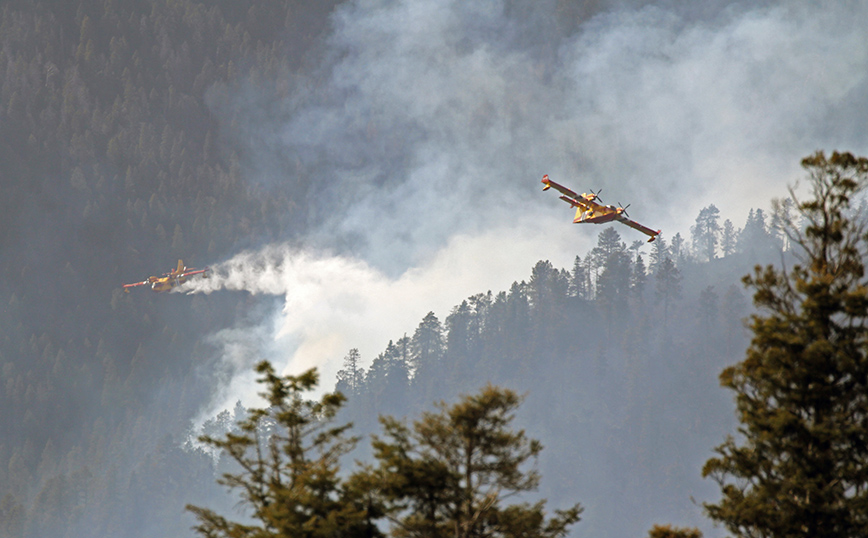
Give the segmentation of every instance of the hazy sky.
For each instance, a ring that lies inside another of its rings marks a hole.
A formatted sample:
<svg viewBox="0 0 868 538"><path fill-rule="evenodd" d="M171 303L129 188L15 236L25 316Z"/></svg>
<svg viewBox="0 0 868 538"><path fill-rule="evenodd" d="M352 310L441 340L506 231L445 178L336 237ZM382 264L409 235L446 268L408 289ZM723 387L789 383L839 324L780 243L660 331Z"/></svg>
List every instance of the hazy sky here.
<svg viewBox="0 0 868 538"><path fill-rule="evenodd" d="M392 340L411 333L429 309L444 321L450 308L472 293L507 289L512 281L526 279L537 259L549 259L558 267L570 267L574 255L586 253L602 227L571 225L572 210L538 182L543 174L580 192L601 188L605 203L631 203L630 216L670 237L679 231L685 238L700 209L712 203L739 228L751 207L768 208L770 198L786 195L786 186L800 177L799 159L819 149L866 153L868 51L864 30L868 25L868 2L796 2L714 10L702 16L679 10L676 3L610 10L584 21L573 35L556 37L554 2L540 2L538 11L521 13L503 2L361 0L343 5L334 15L317 84L304 85L278 106L279 114L256 114L238 128L250 134L248 179L280 188L288 172L273 165L275 151L316 167L318 181L311 219L314 231L300 248L274 244L216 266L218 278L200 286L220 285L286 297L281 310L248 326L213 336L226 353L253 348L291 371L320 364L327 389L349 348L358 346L367 365ZM250 391L250 380L239 376L214 404L219 407ZM253 87L219 106L247 110L263 99ZM619 231L628 244L645 236L623 226Z"/></svg>

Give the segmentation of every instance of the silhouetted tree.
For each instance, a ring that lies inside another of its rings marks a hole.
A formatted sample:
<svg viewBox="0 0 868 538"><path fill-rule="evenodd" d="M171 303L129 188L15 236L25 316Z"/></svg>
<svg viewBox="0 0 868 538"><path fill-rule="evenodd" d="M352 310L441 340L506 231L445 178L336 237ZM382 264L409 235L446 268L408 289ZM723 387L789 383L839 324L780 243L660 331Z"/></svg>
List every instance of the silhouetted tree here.
<svg viewBox="0 0 868 538"><path fill-rule="evenodd" d="M700 256L704 260L710 261L716 259L716 252L721 230L719 222L719 210L712 204L700 210L700 211L691 230L694 252Z"/></svg>
<svg viewBox="0 0 868 538"><path fill-rule="evenodd" d="M343 362L343 368L337 372L337 379L336 390L350 396L354 396L359 394L363 391L365 376L365 371L361 364L361 356L358 348L353 348L348 353Z"/></svg>
<svg viewBox="0 0 868 538"><path fill-rule="evenodd" d="M538 441L527 438L524 431L512 431L510 427L514 412L521 400L514 392L489 385L477 395L468 396L450 407L441 402L436 413L426 413L410 427L391 417L381 418L385 436L374 436L373 445L378 466L366 471L367 483L376 484L393 523L391 535L401 537L415 536L461 538L481 536L502 537L560 537L566 535L570 526L579 520L581 508L578 504L566 510L556 510L554 517L545 519L545 502L505 505L505 500L514 494L536 490L540 480L537 471L522 469L530 460L535 459L543 447Z"/></svg>
<svg viewBox="0 0 868 538"><path fill-rule="evenodd" d="M365 389L368 395L374 398L374 408L382 411L384 405L388 405L390 409L401 409L405 407L409 386L410 367L408 362L409 358L406 340L401 346L395 345L390 339L384 352L378 355L372 362L365 379Z"/></svg>
<svg viewBox="0 0 868 538"><path fill-rule="evenodd" d="M527 293L527 283L523 282L513 282L507 295L506 302L505 329L507 349L510 358L526 358L530 336L531 321L530 306Z"/></svg>
<svg viewBox="0 0 868 538"><path fill-rule="evenodd" d="M728 218L724 221L721 238L721 251L724 257L730 256L736 252L737 238L737 233L732 223Z"/></svg>
<svg viewBox="0 0 868 538"><path fill-rule="evenodd" d="M377 515L369 511L371 506L361 491L346 486L338 475L340 458L354 447L357 439L345 436L350 425L335 426L330 423L346 398L339 393L326 393L319 402L304 400L303 395L316 387L318 378L314 369L297 376L276 376L270 363L263 361L255 369L262 376L257 381L265 386L265 392L261 393L268 403L268 408L250 409L248 418L239 425L239 433L230 432L219 438L204 436L199 440L229 455L237 466L237 470L224 473L219 482L240 494L243 505L250 509L251 523L234 522L209 509L188 505L187 509L193 513L200 522L194 529L203 536L231 538L248 537L281 537L380 536L372 522Z"/></svg>
<svg viewBox="0 0 868 538"><path fill-rule="evenodd" d="M539 262L532 268L531 277L527 285L527 293L532 323L532 332L536 337L536 341L551 339L558 330L562 319L560 315L567 296L569 284L567 275L554 267L548 260Z"/></svg>
<svg viewBox="0 0 868 538"><path fill-rule="evenodd" d="M682 288L682 277L680 272L673 262L671 258L666 257L661 264L655 276L655 280L656 284L655 289L657 301L663 303L664 323L668 323L669 315L669 310L673 302L681 298Z"/></svg>
<svg viewBox="0 0 868 538"><path fill-rule="evenodd" d="M649 259L649 266L648 268L649 274L656 275L661 265L666 258L670 256L670 251L667 244L662 234L659 234L656 239L652 244L652 250Z"/></svg>
<svg viewBox="0 0 868 538"><path fill-rule="evenodd" d="M435 371L442 359L445 348L443 338L443 328L439 320L433 312L429 312L418 325L411 339L410 346L414 375L425 375L429 372Z"/></svg>
<svg viewBox="0 0 868 538"><path fill-rule="evenodd" d="M596 300L605 319L609 337L616 326L616 321L627 322L629 313L627 308L633 269L628 252L624 248L611 251L603 265L603 269L598 279Z"/></svg>
<svg viewBox="0 0 868 538"><path fill-rule="evenodd" d="M573 268L570 274L569 289L570 296L582 299L587 299L587 277L585 268L582 262L581 257L577 255L574 261Z"/></svg>
<svg viewBox="0 0 868 538"><path fill-rule="evenodd" d="M446 330L446 345L445 356L449 367L453 367L457 364L466 361L469 353L472 347L472 337L471 324L472 310L466 299L461 304L453 308L449 316L448 315L445 322Z"/></svg>
<svg viewBox="0 0 868 538"><path fill-rule="evenodd" d="M637 254L635 262L633 266L630 283L630 290L634 300L640 304L644 302L644 298L646 290L647 279L648 277L643 258L640 254Z"/></svg>
<svg viewBox="0 0 868 538"><path fill-rule="evenodd" d="M683 265L684 262L690 259L690 254L685 246L685 242L680 233L680 231L673 236L669 250L672 261L677 265Z"/></svg>
<svg viewBox="0 0 868 538"><path fill-rule="evenodd" d="M605 264L612 254L620 253L626 250L626 245L623 243L620 235L614 227L610 226L602 230L598 235L597 244L591 253L597 257L601 266Z"/></svg>
<svg viewBox="0 0 868 538"><path fill-rule="evenodd" d="M738 242L738 249L743 252L759 252L767 250L780 248L780 242L776 240L766 221L766 216L762 209L750 209L746 222L739 235Z"/></svg>
<svg viewBox="0 0 868 538"><path fill-rule="evenodd" d="M471 363L474 363L480 359L483 353L484 345L484 340L483 333L485 332L488 321L489 312L492 304L493 297L490 291L487 293L480 293L472 295L468 299L468 304L470 308L470 316L468 322L469 345L468 352Z"/></svg>

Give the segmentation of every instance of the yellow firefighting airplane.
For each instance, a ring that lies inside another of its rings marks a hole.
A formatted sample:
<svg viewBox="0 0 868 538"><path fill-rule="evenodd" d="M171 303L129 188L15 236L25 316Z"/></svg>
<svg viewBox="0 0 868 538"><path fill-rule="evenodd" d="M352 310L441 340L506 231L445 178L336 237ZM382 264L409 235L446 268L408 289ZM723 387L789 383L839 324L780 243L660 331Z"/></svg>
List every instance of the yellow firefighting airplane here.
<svg viewBox="0 0 868 538"><path fill-rule="evenodd" d="M160 292L167 291L187 281L191 276L205 273L210 269L206 268L201 270L189 269L184 266L182 260L178 260L177 268L165 273L161 277L152 276L141 282L123 285L124 291L129 293L129 288L146 285L150 285L152 290L156 292Z"/></svg>
<svg viewBox="0 0 868 538"><path fill-rule="evenodd" d="M602 205L596 202L599 197L599 193L584 193L580 195L569 189L549 179L548 175L544 175L541 181L544 185L543 191L554 188L562 194L561 199L577 209L573 223L589 223L598 224L610 222L616 220L649 236L648 242L654 241L660 230L656 231L627 218L626 207L618 207L611 205Z"/></svg>

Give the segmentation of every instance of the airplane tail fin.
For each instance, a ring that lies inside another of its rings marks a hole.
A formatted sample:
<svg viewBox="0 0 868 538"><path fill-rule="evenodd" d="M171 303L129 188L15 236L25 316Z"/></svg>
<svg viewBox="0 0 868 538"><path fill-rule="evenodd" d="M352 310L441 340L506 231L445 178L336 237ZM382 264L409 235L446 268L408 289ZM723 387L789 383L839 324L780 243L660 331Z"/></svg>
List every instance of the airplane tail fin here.
<svg viewBox="0 0 868 538"><path fill-rule="evenodd" d="M580 206L576 206L576 211L573 223L578 223L582 221L582 213L584 212L584 208Z"/></svg>
<svg viewBox="0 0 868 538"><path fill-rule="evenodd" d="M184 269L183 263L181 259L179 259L177 268L175 272L178 274L182 273Z"/></svg>

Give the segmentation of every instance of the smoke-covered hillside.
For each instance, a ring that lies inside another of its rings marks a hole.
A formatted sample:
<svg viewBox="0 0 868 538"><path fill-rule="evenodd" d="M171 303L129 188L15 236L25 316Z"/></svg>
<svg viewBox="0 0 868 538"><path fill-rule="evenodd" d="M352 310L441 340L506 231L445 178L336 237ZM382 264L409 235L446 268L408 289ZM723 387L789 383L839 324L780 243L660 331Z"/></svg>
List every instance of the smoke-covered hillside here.
<svg viewBox="0 0 868 538"><path fill-rule="evenodd" d="M432 311L410 332L397 336L370 362L351 349L337 375L336 389L350 396L345 417L356 425L357 433L378 433L377 415L384 414L414 419L438 400L454 401L461 394L470 394L489 383L511 388L528 396L517 423L546 444L540 465L544 478L540 494L558 506L578 500L588 507L583 522L574 530L577 536L643 535L654 523L671 523L708 528L696 503L716 498L715 484L703 483L699 470L715 444L735 427L728 394L717 388L717 373L740 359L748 340L743 321L749 310L749 300L738 280L754 262L780 260L778 242L755 218L739 233L739 247L713 260L700 262L687 245L675 249L661 238L650 252L640 253L627 247L613 227L599 233L597 246L577 258L571 269L559 269L540 260L527 278L505 290L474 294L450 310L442 321ZM367 456L369 447L358 450Z"/></svg>
<svg viewBox="0 0 868 538"><path fill-rule="evenodd" d="M748 307L737 281L755 262L780 261L768 218L756 212L799 177L798 160L818 148L865 149L865 7L814 3L634 1L344 2L147 0L14 0L0 9L0 536L190 536L186 503L234 505L215 483L211 457L185 446L192 431L225 409L256 403L250 365L265 357L286 373L317 365L325 381L354 379L349 413L362 433L370 430L379 412L410 414L490 380L529 393L521 418L547 446L541 468L550 501L579 499L588 509L576 534L641 533L657 520L696 524L699 510L684 499L694 492L700 462L728 429L732 409L714 377L744 349L737 323ZM633 230L571 225L569 208L539 188L543 172L576 190L601 189L606 202L628 202L633 219L663 230L663 241L635 246ZM180 258L189 266L212 266L213 279L192 281L184 294L120 288L174 267ZM360 350L359 372L349 377L342 361L350 349ZM430 361L421 358L416 325L433 339ZM665 245L672 261L657 296ZM640 254L648 276L641 288Z"/></svg>

